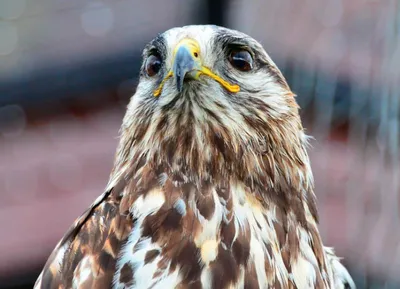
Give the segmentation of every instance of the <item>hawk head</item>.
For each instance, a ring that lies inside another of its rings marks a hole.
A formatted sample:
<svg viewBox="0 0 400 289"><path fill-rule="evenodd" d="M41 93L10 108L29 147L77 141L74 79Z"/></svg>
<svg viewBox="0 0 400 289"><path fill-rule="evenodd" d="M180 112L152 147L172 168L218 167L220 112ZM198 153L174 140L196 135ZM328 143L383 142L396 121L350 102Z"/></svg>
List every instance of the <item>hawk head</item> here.
<svg viewBox="0 0 400 289"><path fill-rule="evenodd" d="M294 193L306 195L312 191L313 181L306 150L307 140L300 122L297 103L282 74L260 44L248 35L234 30L211 25L202 25L173 28L159 35L146 46L143 52L143 60L138 87L128 107L121 129L121 140L118 150L110 186L116 184L112 180L143 163L159 171L173 175L176 181L200 183L205 181L228 182L233 179L244 183L254 190L258 188L273 190L288 203L288 198L283 196Z"/></svg>
<svg viewBox="0 0 400 289"><path fill-rule="evenodd" d="M269 187L295 186L298 191L302 187L308 190L312 184L312 176L308 166L308 159L305 147L307 140L302 128L294 96L281 73L259 42L244 33L212 25L173 28L159 35L145 47L137 90L130 103L122 127L122 138L118 151L114 171L121 171L121 166L141 161L152 162L156 168L161 166L176 174L178 179L195 181L204 180L226 180L232 177L252 185L256 183Z"/></svg>
<svg viewBox="0 0 400 289"><path fill-rule="evenodd" d="M121 139L108 188L76 222L63 238L49 259L36 285L54 288L110 288L111 283L116 288L276 288L343 288L347 276L333 252L323 247L317 226L317 215L312 176L306 151L307 139L302 128L294 96L280 72L259 43L243 33L216 26L187 26L166 31L148 44L144 50L138 87L128 107L121 129Z"/></svg>

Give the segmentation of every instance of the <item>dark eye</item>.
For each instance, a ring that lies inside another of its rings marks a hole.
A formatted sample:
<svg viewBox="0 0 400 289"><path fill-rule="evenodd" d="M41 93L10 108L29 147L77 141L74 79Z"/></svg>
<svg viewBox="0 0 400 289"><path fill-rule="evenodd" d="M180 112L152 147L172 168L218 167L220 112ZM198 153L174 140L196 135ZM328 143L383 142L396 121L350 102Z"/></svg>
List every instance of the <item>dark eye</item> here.
<svg viewBox="0 0 400 289"><path fill-rule="evenodd" d="M160 55L155 54L153 54L149 56L146 61L145 68L147 75L151 77L152 76L156 75L160 70L162 64Z"/></svg>
<svg viewBox="0 0 400 289"><path fill-rule="evenodd" d="M229 62L230 62L232 66L241 71L250 71L253 67L253 60L251 55L248 51L244 50L234 50L230 52L229 57Z"/></svg>

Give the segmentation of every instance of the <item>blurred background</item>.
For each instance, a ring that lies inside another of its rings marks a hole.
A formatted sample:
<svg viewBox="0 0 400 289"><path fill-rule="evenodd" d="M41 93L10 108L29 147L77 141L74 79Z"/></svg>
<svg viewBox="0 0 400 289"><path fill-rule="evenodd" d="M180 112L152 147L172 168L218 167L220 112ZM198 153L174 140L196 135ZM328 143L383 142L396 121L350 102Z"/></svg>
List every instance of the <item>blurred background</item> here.
<svg viewBox="0 0 400 289"><path fill-rule="evenodd" d="M134 93L142 47L158 33L175 26L211 23L237 29L249 34L261 42L282 71L295 93L302 108L301 113L307 132L315 137L310 155L315 176L323 239L327 245L334 246L354 278L359 288L400 288L399 170L400 26L400 2L396 0L270 0L236 1L152 0L144 1L122 0L0 0L0 288L31 288L49 254L68 227L103 190L107 182L117 142L118 130L130 96Z"/></svg>

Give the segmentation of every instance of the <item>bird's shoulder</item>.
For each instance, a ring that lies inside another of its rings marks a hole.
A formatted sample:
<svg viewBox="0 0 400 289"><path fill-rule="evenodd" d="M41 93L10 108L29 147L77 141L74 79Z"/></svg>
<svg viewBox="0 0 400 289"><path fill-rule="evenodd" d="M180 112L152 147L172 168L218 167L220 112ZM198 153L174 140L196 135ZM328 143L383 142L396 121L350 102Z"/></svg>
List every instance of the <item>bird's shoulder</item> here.
<svg viewBox="0 0 400 289"><path fill-rule="evenodd" d="M119 251L126 241L132 228L134 221L131 214L120 205L123 200L113 188L99 196L92 204L73 224L64 235L55 248L48 259L36 283L34 288L69 288L71 287L78 288L110 288L112 282Z"/></svg>

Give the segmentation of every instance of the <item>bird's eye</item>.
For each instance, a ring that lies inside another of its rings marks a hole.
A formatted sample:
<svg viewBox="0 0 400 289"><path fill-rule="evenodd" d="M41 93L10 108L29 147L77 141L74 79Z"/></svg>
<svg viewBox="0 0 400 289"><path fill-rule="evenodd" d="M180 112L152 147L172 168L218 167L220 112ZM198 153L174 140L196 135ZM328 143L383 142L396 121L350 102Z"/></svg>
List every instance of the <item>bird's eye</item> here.
<svg viewBox="0 0 400 289"><path fill-rule="evenodd" d="M161 58L160 56L156 54L153 54L149 56L146 61L145 68L147 75L151 77L155 75L160 71L162 63Z"/></svg>
<svg viewBox="0 0 400 289"><path fill-rule="evenodd" d="M228 59L232 66L241 71L250 71L253 67L253 59L251 55L248 51L244 50L234 50L230 52L229 57Z"/></svg>

